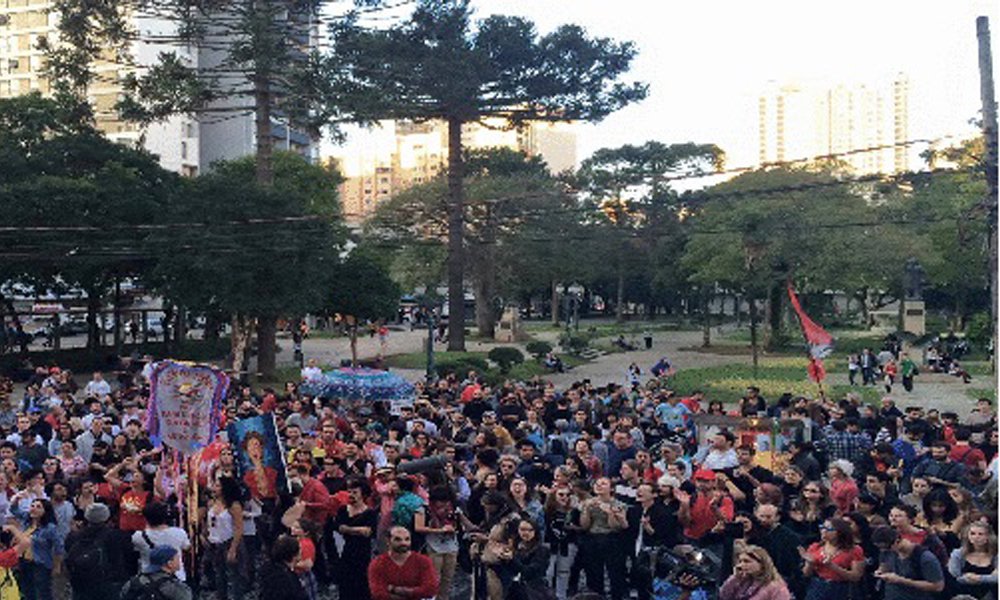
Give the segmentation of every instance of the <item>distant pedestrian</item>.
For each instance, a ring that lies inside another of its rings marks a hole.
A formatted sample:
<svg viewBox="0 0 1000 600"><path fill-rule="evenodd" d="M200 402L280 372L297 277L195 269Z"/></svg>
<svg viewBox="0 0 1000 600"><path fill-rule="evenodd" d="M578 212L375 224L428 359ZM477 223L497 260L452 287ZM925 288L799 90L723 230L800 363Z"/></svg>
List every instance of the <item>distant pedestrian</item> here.
<svg viewBox="0 0 1000 600"><path fill-rule="evenodd" d="M903 387L908 393L913 391L914 378L919 372L916 364L907 353L903 353L901 363L901 374Z"/></svg>

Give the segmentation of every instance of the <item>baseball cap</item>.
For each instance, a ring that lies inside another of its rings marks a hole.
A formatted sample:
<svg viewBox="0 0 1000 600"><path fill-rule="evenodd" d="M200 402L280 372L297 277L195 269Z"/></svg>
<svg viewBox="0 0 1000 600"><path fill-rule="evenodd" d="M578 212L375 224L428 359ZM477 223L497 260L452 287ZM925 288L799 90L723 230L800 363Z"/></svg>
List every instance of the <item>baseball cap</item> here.
<svg viewBox="0 0 1000 600"><path fill-rule="evenodd" d="M716 472L706 469L699 469L693 474L693 479L697 480L714 481L716 480Z"/></svg>
<svg viewBox="0 0 1000 600"><path fill-rule="evenodd" d="M169 545L161 544L153 547L149 553L149 566L145 569L146 573L153 573L160 570L163 566L170 562L177 553L177 549Z"/></svg>

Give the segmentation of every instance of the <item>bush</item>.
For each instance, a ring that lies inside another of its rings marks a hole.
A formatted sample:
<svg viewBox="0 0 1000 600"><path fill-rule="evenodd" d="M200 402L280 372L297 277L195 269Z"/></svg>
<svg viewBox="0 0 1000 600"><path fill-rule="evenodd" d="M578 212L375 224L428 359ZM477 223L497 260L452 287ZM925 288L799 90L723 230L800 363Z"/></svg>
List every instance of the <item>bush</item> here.
<svg viewBox="0 0 1000 600"><path fill-rule="evenodd" d="M442 360L435 363L435 370L440 378L453 373L460 377L464 377L469 371L474 371L480 375L486 374L489 370L488 363L482 358L475 356L468 356L459 358Z"/></svg>
<svg viewBox="0 0 1000 600"><path fill-rule="evenodd" d="M985 351L988 347L991 337L991 322L989 314L984 312L980 312L975 314L969 321L966 328L968 341L979 350Z"/></svg>
<svg viewBox="0 0 1000 600"><path fill-rule="evenodd" d="M533 355L537 360L541 360L542 358L553 350L552 346L548 343L543 341L531 341L526 346L527 351Z"/></svg>
<svg viewBox="0 0 1000 600"><path fill-rule="evenodd" d="M567 352L573 355L578 355L584 350L589 347L590 342L590 338L584 335L565 333L560 338L559 345Z"/></svg>
<svg viewBox="0 0 1000 600"><path fill-rule="evenodd" d="M525 357L519 349L512 347L498 347L489 351L488 358L498 365L502 373L507 374L513 365L523 363Z"/></svg>

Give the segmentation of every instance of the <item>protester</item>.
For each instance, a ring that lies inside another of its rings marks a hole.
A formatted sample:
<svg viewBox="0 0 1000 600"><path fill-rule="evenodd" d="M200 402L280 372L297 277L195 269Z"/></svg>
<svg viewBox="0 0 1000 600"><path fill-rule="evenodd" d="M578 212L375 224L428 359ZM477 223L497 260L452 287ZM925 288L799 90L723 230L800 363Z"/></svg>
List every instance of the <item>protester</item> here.
<svg viewBox="0 0 1000 600"><path fill-rule="evenodd" d="M135 576L129 580L123 588L121 594L121 600L139 600L147 598L156 598L164 600L192 600L192 590L176 575L182 568L181 553L175 548L168 545L156 545L149 551L147 564L143 568L143 573Z"/></svg>
<svg viewBox="0 0 1000 600"><path fill-rule="evenodd" d="M421 599L433 597L437 592L438 586L437 574L431 561L425 555L411 551L411 536L406 527L394 526L389 532L389 550L371 561L367 571L371 596L375 600Z"/></svg>
<svg viewBox="0 0 1000 600"><path fill-rule="evenodd" d="M740 598L873 598L966 593L981 598L995 576L996 550L989 534L996 526L996 420L990 402L978 402L973 413L952 414L918 406L897 409L891 397L869 407L857 396L807 398L748 389L742 411L702 391L682 399L665 376L630 387L581 381L562 387L539 380L488 383L475 373L455 373L418 388L415 404L395 412L380 403L309 397L309 387L285 386L283 392L234 385L221 410L227 425L253 424L238 442L223 431L190 462L136 422L149 405L149 385L135 367L130 378L108 377L109 391L86 401L85 394L39 385L53 376L48 365L23 401L0 400L10 411L0 447L0 515L21 519L25 528L10 541L0 534L0 600L4 600L3 568L15 574L23 597L61 597L60 571L66 571L74 599L111 598L139 571L153 570L152 550L167 545L187 560L171 577L199 584L206 597L318 598L429 597L451 600L555 597L563 600L586 588L615 599ZM870 533L889 522L899 538L927 552L947 574L946 593L910 586L901 578L933 584L932 574L909 569L906 544L889 545L900 559L882 561ZM769 441L745 431L738 414L777 416L797 424ZM671 580L662 567L669 550L708 576ZM260 428L259 416L275 425L270 435ZM18 544L32 550L7 560ZM706 406L714 424L702 427ZM906 387L906 356L899 363Z"/></svg>

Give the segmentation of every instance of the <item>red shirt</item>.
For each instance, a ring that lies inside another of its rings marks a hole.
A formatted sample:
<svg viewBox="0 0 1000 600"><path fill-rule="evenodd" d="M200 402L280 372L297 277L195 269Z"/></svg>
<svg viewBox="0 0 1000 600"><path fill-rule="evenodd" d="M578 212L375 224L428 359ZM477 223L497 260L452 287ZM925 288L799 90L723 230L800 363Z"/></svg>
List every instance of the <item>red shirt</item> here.
<svg viewBox="0 0 1000 600"><path fill-rule="evenodd" d="M654 466L652 465L645 469L642 475L643 480L648 483L656 483L663 474L663 472Z"/></svg>
<svg viewBox="0 0 1000 600"><path fill-rule="evenodd" d="M299 560L302 561L310 560L314 562L316 555L316 549L315 545L311 539L305 537L299 539L300 551L300 555ZM308 569L296 567L295 572L300 575L308 572L312 569Z"/></svg>
<svg viewBox="0 0 1000 600"><path fill-rule="evenodd" d="M303 514L304 517L315 522L321 526L325 525L331 504L329 491L322 482L314 478L310 478L310 480L305 484L299 497L306 504L306 508Z"/></svg>
<svg viewBox="0 0 1000 600"><path fill-rule="evenodd" d="M949 459L957 463L963 464L968 468L977 467L982 463L986 462L985 456L983 452L977 448L974 448L966 444L961 445L956 445L951 451L949 455Z"/></svg>
<svg viewBox="0 0 1000 600"><path fill-rule="evenodd" d="M260 488L256 470L250 471L244 474L243 481L253 498L257 500L277 498L277 471L270 467L264 466L264 471L265 489Z"/></svg>
<svg viewBox="0 0 1000 600"><path fill-rule="evenodd" d="M808 554L815 559L814 567L815 575L826 581L847 581L842 576L827 565L823 563L822 543L818 542L811 545L807 551ZM864 554L862 548L855 544L850 550L840 550L832 558L829 562L834 564L849 571L854 563L864 561Z"/></svg>
<svg viewBox="0 0 1000 600"><path fill-rule="evenodd" d="M690 522L684 530L685 536L694 539L700 539L708 533L720 521L711 507L709 495L704 494L698 494L693 501L690 508ZM730 497L724 496L719 503L719 511L726 522L731 521L734 517L735 513L733 501Z"/></svg>
<svg viewBox="0 0 1000 600"><path fill-rule="evenodd" d="M145 529L147 525L143 515L143 511L149 499L150 493L146 492L138 493L130 489L121 496L119 503L120 514L119 515L119 528L124 531L139 531Z"/></svg>
<svg viewBox="0 0 1000 600"><path fill-rule="evenodd" d="M407 596L414 599L431 598L437 594L439 585L438 575L430 559L425 555L412 551L402 565L397 565L388 554L381 554L371 561L368 567L368 578L372 600L396 600L389 593L388 589L390 585L400 587L413 588L413 592Z"/></svg>

